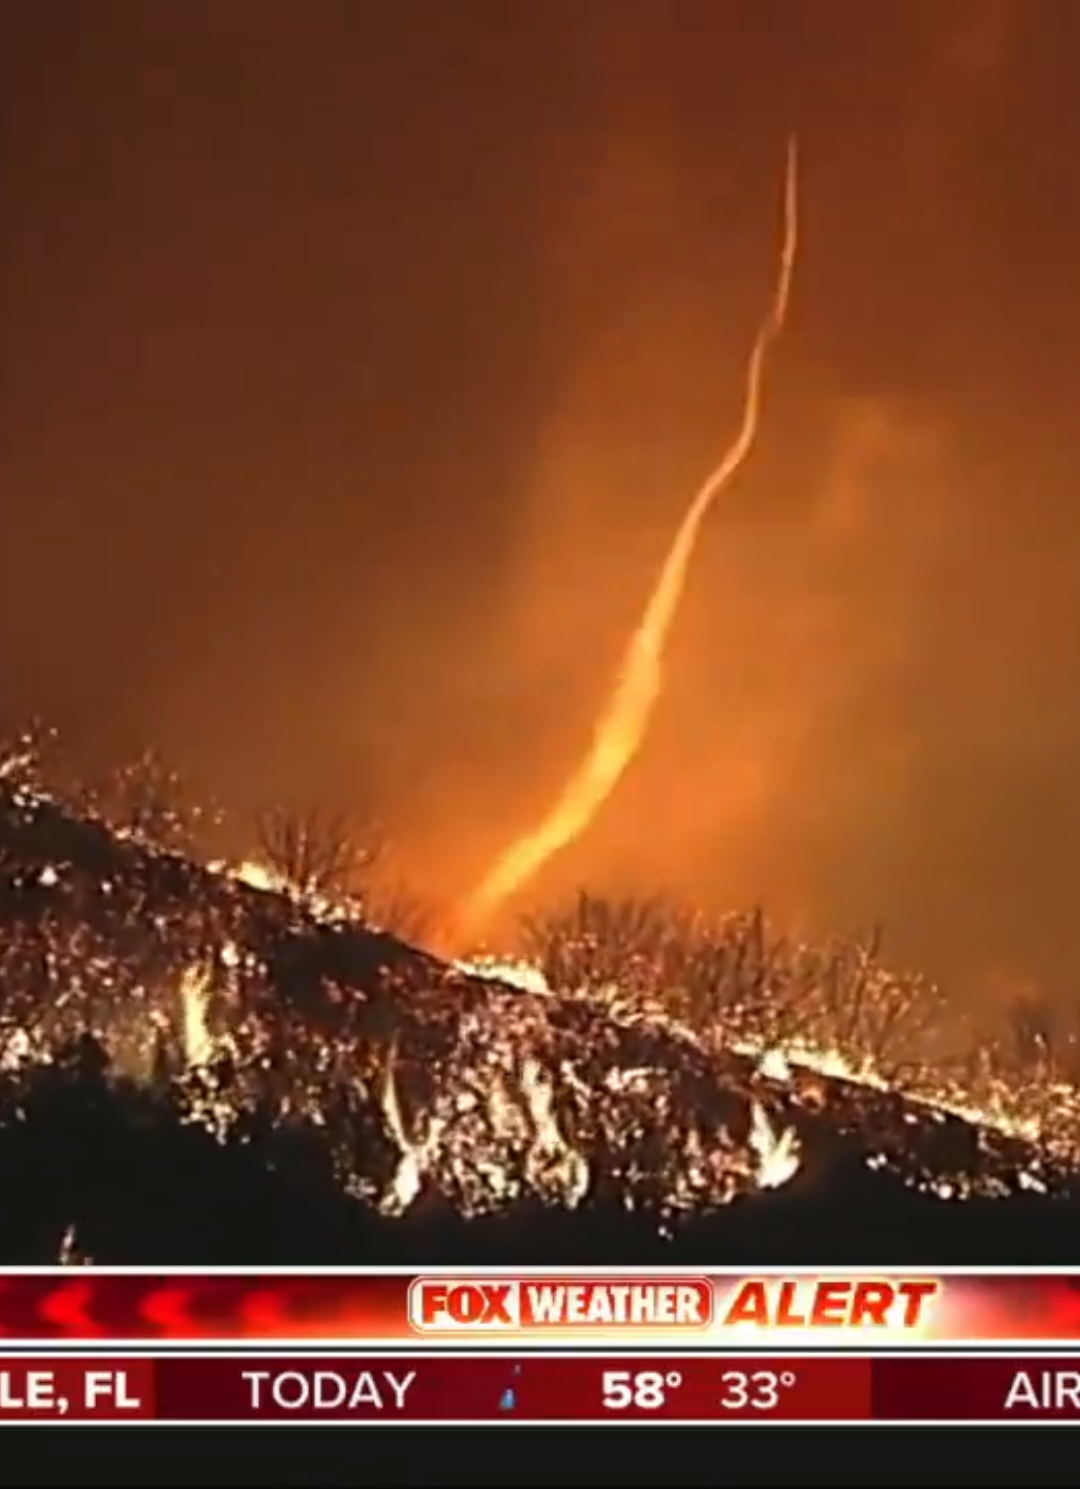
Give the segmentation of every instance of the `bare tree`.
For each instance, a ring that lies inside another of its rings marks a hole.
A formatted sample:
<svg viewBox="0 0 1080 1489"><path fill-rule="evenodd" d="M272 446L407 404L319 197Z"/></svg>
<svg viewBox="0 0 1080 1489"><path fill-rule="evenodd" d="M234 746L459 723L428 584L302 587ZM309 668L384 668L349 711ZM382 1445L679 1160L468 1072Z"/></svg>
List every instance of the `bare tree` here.
<svg viewBox="0 0 1080 1489"><path fill-rule="evenodd" d="M13 786L39 790L56 789L60 778L58 730L33 717L30 721L0 738L0 780Z"/></svg>
<svg viewBox="0 0 1080 1489"><path fill-rule="evenodd" d="M357 897L361 919L373 930L384 931L399 939L419 945L431 942L438 930L438 917L435 907L420 894L405 883L383 874L380 870L374 883L369 879L361 886Z"/></svg>
<svg viewBox="0 0 1080 1489"><path fill-rule="evenodd" d="M126 764L101 775L85 777L74 773L58 730L35 719L15 733L0 739L0 781L9 786L49 792L77 814L99 817L116 829L131 832L153 845L178 852L192 853L202 844L208 831L220 822L221 812L197 792L190 781L155 749L148 749Z"/></svg>
<svg viewBox="0 0 1080 1489"><path fill-rule="evenodd" d="M97 794L102 813L115 827L131 831L146 841L171 851L191 854L197 850L208 831L219 823L221 814L216 807L201 800L184 773L166 761L157 750L148 749L128 764L113 772Z"/></svg>
<svg viewBox="0 0 1080 1489"><path fill-rule="evenodd" d="M1064 1044L1061 1011L1046 994L1032 989L1026 989L1014 995L1005 1011L1006 1028L1009 1036L1008 1055L1014 1067L1046 1079L1060 1062L1059 1047Z"/></svg>
<svg viewBox="0 0 1080 1489"><path fill-rule="evenodd" d="M257 835L259 853L265 865L304 895L341 896L356 889L359 880L367 875L382 856L383 840L380 834L358 834L351 819L345 814L327 812L314 807L304 810L271 809L258 818Z"/></svg>

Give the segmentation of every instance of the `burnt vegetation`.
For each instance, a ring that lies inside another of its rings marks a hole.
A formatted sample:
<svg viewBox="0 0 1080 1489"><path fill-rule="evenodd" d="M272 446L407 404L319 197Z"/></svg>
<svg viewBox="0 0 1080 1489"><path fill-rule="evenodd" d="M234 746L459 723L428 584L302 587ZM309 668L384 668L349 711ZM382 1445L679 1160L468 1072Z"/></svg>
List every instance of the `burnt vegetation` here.
<svg viewBox="0 0 1080 1489"><path fill-rule="evenodd" d="M94 787L64 783L53 735L27 730L0 752L0 1263L227 1263L762 1261L881 1265L1069 1259L1080 1205L1080 1103L1070 1026L1035 998L1020 999L997 1031L965 1029L933 986L888 970L879 935L813 948L776 936L760 911L714 920L653 900L615 903L583 894L567 907L524 922L517 951L544 974L546 992L513 985L494 968L452 968L420 949L429 912L418 898L396 886L384 835L326 811L268 812L251 830L258 873L212 861L223 823L194 786L152 753Z"/></svg>

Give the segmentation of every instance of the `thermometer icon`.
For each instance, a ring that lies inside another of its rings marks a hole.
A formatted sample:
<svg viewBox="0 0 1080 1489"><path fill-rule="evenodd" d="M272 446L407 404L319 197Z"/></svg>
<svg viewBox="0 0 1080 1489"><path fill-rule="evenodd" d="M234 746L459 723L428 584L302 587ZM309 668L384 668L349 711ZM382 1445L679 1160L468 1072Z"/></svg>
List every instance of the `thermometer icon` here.
<svg viewBox="0 0 1080 1489"><path fill-rule="evenodd" d="M500 1399L499 1407L500 1411L512 1411L516 1409L517 1403L517 1395L513 1381L520 1373L520 1365L515 1365L511 1372L511 1382L504 1391Z"/></svg>

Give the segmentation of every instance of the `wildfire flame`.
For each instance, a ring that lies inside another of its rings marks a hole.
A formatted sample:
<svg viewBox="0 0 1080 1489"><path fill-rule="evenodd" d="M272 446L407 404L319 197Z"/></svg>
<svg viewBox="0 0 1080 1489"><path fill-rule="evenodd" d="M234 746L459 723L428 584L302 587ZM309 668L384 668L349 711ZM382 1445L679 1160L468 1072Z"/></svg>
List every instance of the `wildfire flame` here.
<svg viewBox="0 0 1080 1489"><path fill-rule="evenodd" d="M467 944L506 900L532 878L550 858L579 837L586 830L638 752L661 692L664 653L704 521L717 497L724 491L751 453L757 436L767 354L784 328L798 246L797 146L793 138L788 147L784 195L784 229L777 282L772 302L762 322L748 360L743 415L735 438L694 498L674 538L641 619L629 643L613 693L596 726L588 752L540 824L514 841L502 854L459 912L455 929L460 944Z"/></svg>
<svg viewBox="0 0 1080 1489"><path fill-rule="evenodd" d="M755 1101L751 1103L751 1125L749 1143L758 1160L757 1185L763 1189L781 1188L799 1171L801 1160L800 1143L793 1129L787 1128L778 1134L761 1104Z"/></svg>
<svg viewBox="0 0 1080 1489"><path fill-rule="evenodd" d="M184 918L166 916L159 892L148 909L146 884L154 881L155 849L136 849L141 876L125 872L126 843L103 875L98 826L63 817L47 799L23 791L8 796L9 826L67 822L70 852L47 862L32 853L26 881L52 901L47 943L50 980L41 988L39 956L22 953L16 936L5 949L0 1047L5 1103L0 1124L22 1119L20 1081L71 1053L71 1035L89 1036L128 1080L166 1082L171 1110L223 1142L249 1141L253 1117L282 1133L319 1134L346 1192L393 1215L408 1211L424 1191L466 1216L492 1214L529 1201L568 1210L593 1201L649 1210L670 1235L675 1216L714 1208L751 1192L779 1188L814 1163L815 1113L834 1102L825 1133L860 1129L864 1165L893 1171L909 1186L949 1199L1058 1190L1078 1168L1080 1089L1061 1081L966 1087L930 1067L912 1066L902 1080L767 1024L690 1027L666 1007L666 984L622 987L618 971L604 989L547 980L543 967L526 961L463 963L445 980L434 974L431 1005L406 990L384 1044L384 1008L374 1023L368 998L332 999L315 1018L276 998L263 910L287 936L341 926L348 904L324 910L287 896L257 908L245 867L206 872L190 864ZM77 887L91 883L119 920L91 934ZM980 1123L969 1145L947 1142L949 1111ZM71 1229L58 1243L63 1264L91 1264ZM213 935L192 958L190 934L194 906ZM845 1078L850 1090L828 1092L814 1072ZM154 948L151 962L127 957L131 944ZM1004 1140L1011 1132L1037 1144L1013 1151ZM160 862L171 885L179 862L170 854ZM142 943L115 936L115 923L144 936Z"/></svg>
<svg viewBox="0 0 1080 1489"><path fill-rule="evenodd" d="M225 1142L250 1142L252 1130L317 1138L345 1192L392 1215L408 1211L424 1190L465 1217L493 1214L523 1202L569 1210L586 1203L646 1210L670 1235L676 1218L784 1185L834 1152L836 1136L847 1134L866 1169L891 1171L907 1186L949 1200L1072 1192L1080 1165L1080 1086L1052 1068L1037 1082L990 1065L938 1068L921 1060L889 1068L862 1046L835 1047L835 1035L709 995L714 1018L692 1016L679 988L659 969L644 982L633 955L600 984L524 960L417 964L395 998L392 969L379 965L379 986L338 979L323 953L356 911L351 903L257 888L275 876L261 865L214 865L212 872L118 833L105 856L100 822L68 814L41 792L18 786L0 791L13 909L34 911L28 938L13 915L5 933L0 1014L1 1126L25 1120L25 1099L42 1068L60 1063L62 1075L98 1081L98 1054L123 1078L116 1090L147 1081L168 1096L168 1112ZM319 945L300 987L283 985L274 965L278 948ZM89 1264L73 1224L58 1241L62 1265ZM790 960L775 967L778 990L795 967ZM950 1114L977 1124L965 1133L950 1124Z"/></svg>
<svg viewBox="0 0 1080 1489"><path fill-rule="evenodd" d="M208 1024L208 1009L210 989L210 976L205 967L195 966L185 970L180 982L180 993L182 1037L186 1061L191 1068L208 1065L215 1051Z"/></svg>

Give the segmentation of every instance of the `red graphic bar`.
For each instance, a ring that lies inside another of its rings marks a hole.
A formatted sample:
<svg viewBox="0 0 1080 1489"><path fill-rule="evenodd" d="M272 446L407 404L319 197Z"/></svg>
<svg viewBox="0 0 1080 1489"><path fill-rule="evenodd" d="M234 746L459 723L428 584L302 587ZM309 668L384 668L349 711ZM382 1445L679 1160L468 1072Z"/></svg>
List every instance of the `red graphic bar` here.
<svg viewBox="0 0 1080 1489"><path fill-rule="evenodd" d="M864 1359L764 1359L692 1357L649 1358L446 1356L418 1353L412 1356L278 1357L170 1356L99 1359L9 1358L0 1365L0 1420L78 1420L403 1422L586 1421L862 1420L869 1417L871 1398L870 1362Z"/></svg>
<svg viewBox="0 0 1080 1489"><path fill-rule="evenodd" d="M1009 1343L1031 1349L1080 1343L1080 1275L948 1274L932 1277L856 1274L711 1274L638 1277L585 1273L572 1276L529 1273L449 1278L431 1273L128 1274L70 1267L52 1272L0 1274L0 1339L28 1342L272 1342L286 1349L295 1344L424 1347L558 1347L590 1341L595 1347L670 1350L703 1346L723 1351L761 1345L784 1352L846 1345L866 1349Z"/></svg>
<svg viewBox="0 0 1080 1489"><path fill-rule="evenodd" d="M157 1362L146 1358L117 1358L95 1359L52 1356L45 1358L11 1357L0 1361L0 1423L23 1421L154 1420L157 1416Z"/></svg>
<svg viewBox="0 0 1080 1489"><path fill-rule="evenodd" d="M536 1357L518 1362L488 1357L456 1358L418 1356L411 1360L319 1360L313 1368L298 1369L296 1362L207 1360L198 1371L182 1369L182 1360L168 1360L159 1365L158 1402L161 1415L207 1419L313 1419L330 1413L340 1419L397 1417L430 1420L542 1420L563 1422L609 1420L711 1421L732 1419L829 1420L869 1416L871 1384L867 1361L834 1359L750 1361L693 1357L644 1360Z"/></svg>
<svg viewBox="0 0 1080 1489"><path fill-rule="evenodd" d="M673 1422L1080 1421L1080 1358L1042 1357L728 1357L693 1356L639 1357L440 1355L419 1351L409 1355L267 1357L253 1352L244 1356L12 1357L0 1361L0 1422L154 1421L193 1422L522 1422L642 1421Z"/></svg>
<svg viewBox="0 0 1080 1489"><path fill-rule="evenodd" d="M872 1415L875 1420L941 1421L993 1421L1080 1420L1080 1355L1074 1358L1050 1357L880 1358L873 1363Z"/></svg>

